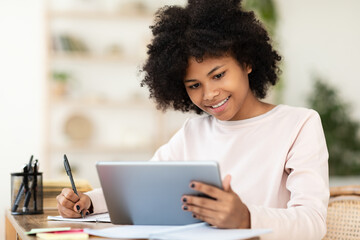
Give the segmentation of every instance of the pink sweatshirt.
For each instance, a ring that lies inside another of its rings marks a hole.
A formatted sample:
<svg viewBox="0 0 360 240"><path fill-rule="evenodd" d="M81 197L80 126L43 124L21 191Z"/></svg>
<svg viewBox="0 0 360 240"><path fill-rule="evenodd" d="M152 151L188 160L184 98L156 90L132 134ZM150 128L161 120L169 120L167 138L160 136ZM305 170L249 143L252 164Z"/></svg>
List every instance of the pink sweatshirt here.
<svg viewBox="0 0 360 240"><path fill-rule="evenodd" d="M328 154L320 117L315 111L303 108L297 108L284 105L279 105L270 111L262 115L250 119L235 121L221 121L211 116L203 116L187 120L182 127L171 139L168 143L159 148L153 157L152 161L204 161L213 160L219 162L221 174L224 178L229 173L232 177L231 187L240 197L249 209L251 217L251 228L272 228L272 233L264 235L260 239L297 239L301 240L322 239L326 232L326 215L329 196L328 175ZM93 203L95 213L106 211L106 205L101 190L98 189L88 193Z"/></svg>

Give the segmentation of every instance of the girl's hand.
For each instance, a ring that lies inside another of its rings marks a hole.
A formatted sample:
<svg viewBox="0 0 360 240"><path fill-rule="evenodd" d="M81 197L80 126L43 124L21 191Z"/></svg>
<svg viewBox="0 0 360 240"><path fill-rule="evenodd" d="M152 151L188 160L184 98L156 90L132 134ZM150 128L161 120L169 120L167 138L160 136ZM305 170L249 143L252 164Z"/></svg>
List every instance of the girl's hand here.
<svg viewBox="0 0 360 240"><path fill-rule="evenodd" d="M246 205L242 203L239 197L230 187L231 176L227 175L223 181L223 186L224 190L199 182L191 182L190 187L215 199L212 199L201 197L186 195L182 196L183 207L182 205L183 210L192 212L194 217L219 228L250 228L250 213Z"/></svg>
<svg viewBox="0 0 360 240"><path fill-rule="evenodd" d="M72 189L68 188L64 188L60 194L56 197L58 211L61 216L65 218L77 218L81 217L81 213L82 211L83 215L89 215L89 209L91 205L91 199L85 194L78 192L79 196L76 195Z"/></svg>

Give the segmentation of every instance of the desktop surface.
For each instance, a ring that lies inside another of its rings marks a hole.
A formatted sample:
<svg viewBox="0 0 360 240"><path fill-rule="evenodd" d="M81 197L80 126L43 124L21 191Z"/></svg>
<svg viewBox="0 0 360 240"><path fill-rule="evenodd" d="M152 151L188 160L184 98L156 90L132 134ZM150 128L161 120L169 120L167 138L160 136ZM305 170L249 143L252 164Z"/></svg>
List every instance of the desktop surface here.
<svg viewBox="0 0 360 240"><path fill-rule="evenodd" d="M6 228L6 239L34 240L39 239L34 235L26 235L25 232L27 232L34 228L49 228L68 227L81 229L85 228L98 229L107 228L120 225L114 225L110 223L94 223L74 222L52 221L48 221L47 218L49 216L57 216L59 212L55 209L45 209L44 214L30 215L11 215L11 211L9 210L6 211L6 222L5 220ZM89 239L104 240L109 240L109 238L104 238L92 236L89 236ZM247 240L260 240L256 237Z"/></svg>
<svg viewBox="0 0 360 240"><path fill-rule="evenodd" d="M49 228L68 227L81 229L86 228L98 229L111 227L116 226L110 223L84 223L74 222L52 221L48 221L46 216L55 216L60 215L56 209L51 209L49 210L44 210L44 214L28 215L11 215L10 209L6 213L6 239L36 240L37 239L35 235L26 235L25 232L27 232L34 228ZM89 236L89 239L95 239L99 240L106 239L108 240L110 238L102 238Z"/></svg>

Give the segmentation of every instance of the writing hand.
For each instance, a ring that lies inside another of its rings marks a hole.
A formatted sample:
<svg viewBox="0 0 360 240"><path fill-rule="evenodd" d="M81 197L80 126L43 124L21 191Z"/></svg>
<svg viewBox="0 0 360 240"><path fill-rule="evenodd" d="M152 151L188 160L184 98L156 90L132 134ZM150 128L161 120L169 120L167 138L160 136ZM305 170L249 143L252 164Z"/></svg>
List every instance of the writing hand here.
<svg viewBox="0 0 360 240"><path fill-rule="evenodd" d="M227 175L223 181L223 186L224 190L199 182L191 182L190 184L191 188L212 197L213 199L202 197L186 195L182 196L183 210L192 212L194 217L219 228L250 228L250 213L246 205L241 200L237 194L232 190L230 184L231 176Z"/></svg>
<svg viewBox="0 0 360 240"><path fill-rule="evenodd" d="M81 212L86 215L90 214L88 209L89 209L91 205L91 199L85 194L78 192L79 196L75 194L73 190L69 188L64 188L60 194L56 197L57 202L57 206L59 214L63 217L70 218L80 218L81 216Z"/></svg>

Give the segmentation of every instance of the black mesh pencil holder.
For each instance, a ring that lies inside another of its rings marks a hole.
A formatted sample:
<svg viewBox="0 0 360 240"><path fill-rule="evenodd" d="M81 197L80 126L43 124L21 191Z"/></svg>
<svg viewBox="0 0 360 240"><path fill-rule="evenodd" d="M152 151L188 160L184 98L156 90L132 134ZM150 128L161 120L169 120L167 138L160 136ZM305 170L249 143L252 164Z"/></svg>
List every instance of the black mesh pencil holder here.
<svg viewBox="0 0 360 240"><path fill-rule="evenodd" d="M23 173L11 173L11 212L13 215L34 214L39 214L43 213L43 193L42 172L30 173Z"/></svg>

